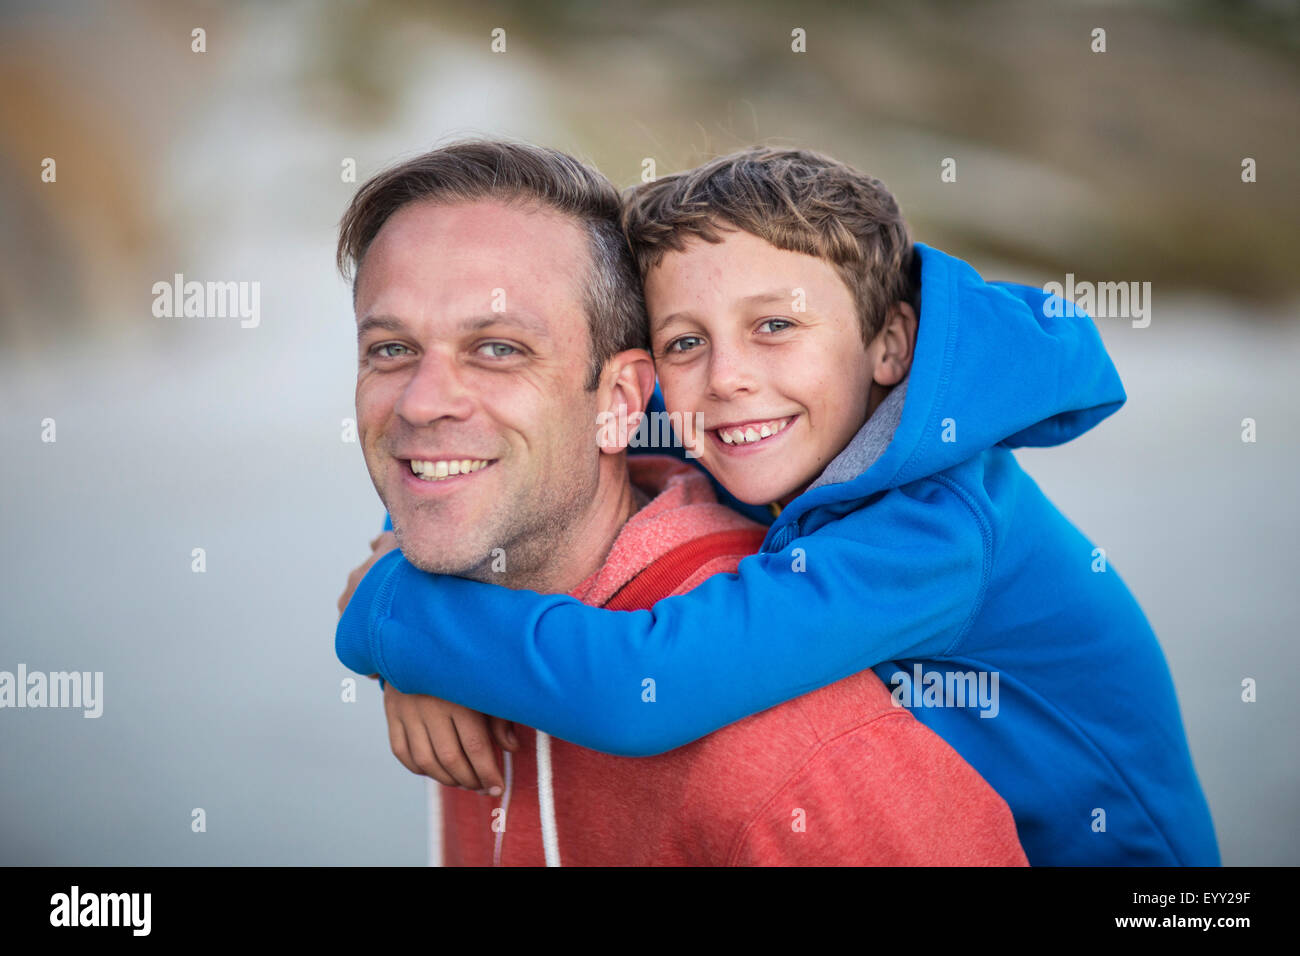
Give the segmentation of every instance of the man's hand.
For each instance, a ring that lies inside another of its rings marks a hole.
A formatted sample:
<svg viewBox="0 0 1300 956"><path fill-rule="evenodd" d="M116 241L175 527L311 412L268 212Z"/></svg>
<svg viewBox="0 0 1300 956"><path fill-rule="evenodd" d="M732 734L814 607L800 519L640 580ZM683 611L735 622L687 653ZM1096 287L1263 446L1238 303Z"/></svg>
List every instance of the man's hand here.
<svg viewBox="0 0 1300 956"><path fill-rule="evenodd" d="M392 752L411 773L427 775L446 786L458 786L499 796L504 790L505 782L500 770L493 744L494 740L504 750L515 751L518 742L511 723L431 696L402 693L385 684L384 700Z"/></svg>
<svg viewBox="0 0 1300 956"><path fill-rule="evenodd" d="M341 618L358 585L372 566L387 553L398 547L395 535L392 531L385 531L371 541L372 554L368 559L349 574L346 587L338 601L338 610Z"/></svg>

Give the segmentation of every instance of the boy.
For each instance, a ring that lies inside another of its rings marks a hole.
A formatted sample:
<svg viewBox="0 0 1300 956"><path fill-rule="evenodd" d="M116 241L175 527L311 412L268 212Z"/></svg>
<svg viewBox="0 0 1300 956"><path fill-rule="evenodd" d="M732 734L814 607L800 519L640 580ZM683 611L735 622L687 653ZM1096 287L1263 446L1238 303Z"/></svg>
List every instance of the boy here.
<svg viewBox="0 0 1300 956"><path fill-rule="evenodd" d="M361 673L377 671L402 692L427 694L524 723L593 749L633 756L660 753L769 707L870 667L1008 801L1030 864L1218 865L1213 827L1190 758L1167 665L1148 623L1123 583L1017 465L1011 448L1067 442L1118 409L1125 393L1090 320L1072 309L1050 309L1040 289L983 281L968 265L909 239L897 205L879 182L806 150L752 149L631 190L623 222L645 282L657 371L668 411L702 415L698 462L741 503L769 506L771 524L759 554L648 611L612 613L567 598L424 574L386 554L362 581L337 630L339 659ZM647 677L658 689L652 703L640 695Z"/></svg>

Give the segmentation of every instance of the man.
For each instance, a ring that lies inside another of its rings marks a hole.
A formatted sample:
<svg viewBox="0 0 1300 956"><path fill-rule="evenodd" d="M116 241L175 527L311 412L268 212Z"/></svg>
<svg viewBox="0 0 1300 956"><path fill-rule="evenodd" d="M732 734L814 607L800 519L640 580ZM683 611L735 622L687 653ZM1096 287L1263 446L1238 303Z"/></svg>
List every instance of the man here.
<svg viewBox="0 0 1300 956"><path fill-rule="evenodd" d="M368 602L399 573L452 574L535 591L569 593L586 603L631 610L687 590L714 573L730 571L762 541L761 528L718 504L703 473L667 458L626 459L627 433L606 441L610 416L645 408L655 383L638 280L618 227L618 193L604 177L563 153L516 144L470 141L440 149L381 174L361 188L341 223L340 266L356 265L354 293L360 360L356 395L358 426L367 466L409 565L378 553L352 580ZM878 678L869 670L660 756L636 759L609 756L524 729L500 794L443 790L445 862L526 865L857 863L1024 865L1008 806L950 747L893 702ZM455 706L426 697L407 697L390 685L385 690L393 751L407 764L448 783L461 755L442 744L460 724ZM651 721L658 705L653 674L628 676ZM338 650L346 664L365 636L339 628Z"/></svg>

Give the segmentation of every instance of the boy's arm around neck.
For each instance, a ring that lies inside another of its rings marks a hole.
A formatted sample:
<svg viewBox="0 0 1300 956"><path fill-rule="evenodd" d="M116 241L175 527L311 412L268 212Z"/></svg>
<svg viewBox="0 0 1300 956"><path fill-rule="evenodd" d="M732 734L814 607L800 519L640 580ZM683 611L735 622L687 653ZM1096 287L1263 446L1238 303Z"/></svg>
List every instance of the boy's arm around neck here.
<svg viewBox="0 0 1300 956"><path fill-rule="evenodd" d="M363 579L337 627L336 650L343 664L363 674L377 671L400 691L430 695L534 727L581 746L621 756L650 756L681 746L738 720L888 660L950 656L979 607L991 554L987 519L956 489L939 480L922 480L887 493L878 501L791 542L783 551L747 556L734 574L717 574L687 594L666 598L647 611L606 611L562 595L547 595L421 572L395 551L381 559Z"/></svg>

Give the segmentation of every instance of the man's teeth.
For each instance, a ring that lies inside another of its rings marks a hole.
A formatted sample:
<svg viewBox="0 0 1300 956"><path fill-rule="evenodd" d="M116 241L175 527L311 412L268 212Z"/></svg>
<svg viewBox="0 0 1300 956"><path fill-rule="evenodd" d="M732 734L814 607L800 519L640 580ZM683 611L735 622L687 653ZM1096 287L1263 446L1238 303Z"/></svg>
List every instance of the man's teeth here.
<svg viewBox="0 0 1300 956"><path fill-rule="evenodd" d="M725 430L718 430L719 437L727 444L748 444L770 437L781 432L794 418L784 418L776 420L751 424L741 428L733 428Z"/></svg>
<svg viewBox="0 0 1300 956"><path fill-rule="evenodd" d="M490 462L486 460L467 460L410 461L410 465L412 472L424 480L440 480L454 476L473 473L487 466Z"/></svg>

